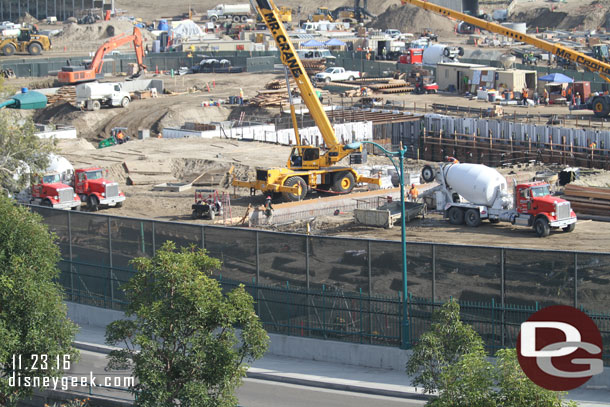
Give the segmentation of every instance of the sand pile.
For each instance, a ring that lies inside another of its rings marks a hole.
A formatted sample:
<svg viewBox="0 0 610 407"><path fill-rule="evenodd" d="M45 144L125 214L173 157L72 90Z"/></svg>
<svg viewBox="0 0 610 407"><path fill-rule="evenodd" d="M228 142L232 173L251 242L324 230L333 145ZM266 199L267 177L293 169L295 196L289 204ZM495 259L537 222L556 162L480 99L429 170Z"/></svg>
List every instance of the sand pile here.
<svg viewBox="0 0 610 407"><path fill-rule="evenodd" d="M429 29L436 33L454 33L455 23L449 19L412 5L403 5L405 6L392 5L368 25L371 27L384 30L390 28L399 30L402 32L407 32L416 33L421 32L425 29Z"/></svg>
<svg viewBox="0 0 610 407"><path fill-rule="evenodd" d="M113 20L111 21L100 21L93 24L80 24L72 23L64 24L63 29L57 36L53 37L53 48L59 48L66 47L73 50L83 48L89 49L92 53L108 39L121 34L132 34L134 25L130 22L125 20ZM141 29L144 43L151 42L154 40L154 36L146 29ZM130 42L122 47L123 48L134 47Z"/></svg>

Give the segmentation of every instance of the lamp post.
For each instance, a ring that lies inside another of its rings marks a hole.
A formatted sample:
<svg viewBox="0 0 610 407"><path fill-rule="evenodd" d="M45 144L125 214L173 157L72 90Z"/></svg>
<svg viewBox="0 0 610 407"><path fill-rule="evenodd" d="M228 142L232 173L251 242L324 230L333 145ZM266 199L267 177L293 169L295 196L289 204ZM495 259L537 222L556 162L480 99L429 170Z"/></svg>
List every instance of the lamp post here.
<svg viewBox="0 0 610 407"><path fill-rule="evenodd" d="M362 141L363 144L371 144L380 149L391 162L399 174L400 190L401 224L402 267L403 287L402 309L401 334L401 348L406 349L410 346L409 336L410 332L409 321L407 313L408 311L407 303L408 297L407 290L408 286L407 281L407 266L406 243L405 199L404 172L404 158L407 148L403 148L401 143L399 151L389 151L377 143L369 141ZM399 162L398 167L393 157L399 157Z"/></svg>

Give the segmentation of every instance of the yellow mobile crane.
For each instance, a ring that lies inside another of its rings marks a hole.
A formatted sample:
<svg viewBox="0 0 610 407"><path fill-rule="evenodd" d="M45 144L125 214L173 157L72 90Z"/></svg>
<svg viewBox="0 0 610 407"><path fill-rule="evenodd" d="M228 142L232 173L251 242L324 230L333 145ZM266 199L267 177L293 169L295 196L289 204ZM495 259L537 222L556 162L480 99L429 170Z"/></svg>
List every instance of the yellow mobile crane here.
<svg viewBox="0 0 610 407"><path fill-rule="evenodd" d="M323 151L318 147L310 145L301 145L294 108L291 103L291 113L297 144L292 150L286 168L257 169L256 181L247 181L233 180L232 185L249 188L252 194L257 190L277 194L281 193L286 200L295 201L303 199L310 189L331 190L337 193L348 193L360 182L380 185L380 179L361 176L351 167L334 166L339 161L353 153L362 153L363 147L361 143L342 144L338 141L333 128L320 102L292 43L281 21L280 12L271 0L256 0L257 9L271 33L280 51L281 59L294 78L303 99L325 142L327 150Z"/></svg>
<svg viewBox="0 0 610 407"><path fill-rule="evenodd" d="M610 64L598 60L576 51L567 47L541 40L533 36L521 33L517 31L509 29L500 25L490 22L447 8L429 2L418 0L401 0L401 4L410 4L431 11L435 13L455 19L488 31L506 36L518 41L524 42L551 53L557 56L582 65L592 72L595 72L608 82L610 82ZM578 109L588 110L592 110L597 117L607 117L610 113L610 97L607 95L600 95L596 96L592 96L585 104L578 106Z"/></svg>

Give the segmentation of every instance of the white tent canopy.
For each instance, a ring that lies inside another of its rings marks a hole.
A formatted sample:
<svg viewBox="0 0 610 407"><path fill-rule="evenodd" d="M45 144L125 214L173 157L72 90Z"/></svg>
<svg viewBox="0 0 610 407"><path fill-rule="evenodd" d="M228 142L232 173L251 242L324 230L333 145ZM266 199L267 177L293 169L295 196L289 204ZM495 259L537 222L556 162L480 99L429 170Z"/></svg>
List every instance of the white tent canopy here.
<svg viewBox="0 0 610 407"><path fill-rule="evenodd" d="M184 39L192 37L200 37L205 35L204 31L194 22L191 20L183 20L177 25L171 29L172 32L175 38L180 38Z"/></svg>

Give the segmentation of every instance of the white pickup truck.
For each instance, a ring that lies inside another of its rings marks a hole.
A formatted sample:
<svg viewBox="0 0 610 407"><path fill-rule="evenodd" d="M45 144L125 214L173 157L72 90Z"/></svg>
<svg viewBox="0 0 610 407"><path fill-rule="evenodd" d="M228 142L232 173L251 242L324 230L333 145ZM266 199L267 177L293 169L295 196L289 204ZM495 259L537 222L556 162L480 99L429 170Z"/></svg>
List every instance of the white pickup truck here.
<svg viewBox="0 0 610 407"><path fill-rule="evenodd" d="M360 78L360 72L356 71L347 71L342 67L329 67L324 71L315 75L314 79L318 82L322 82L341 81L347 80L351 81L357 78Z"/></svg>

